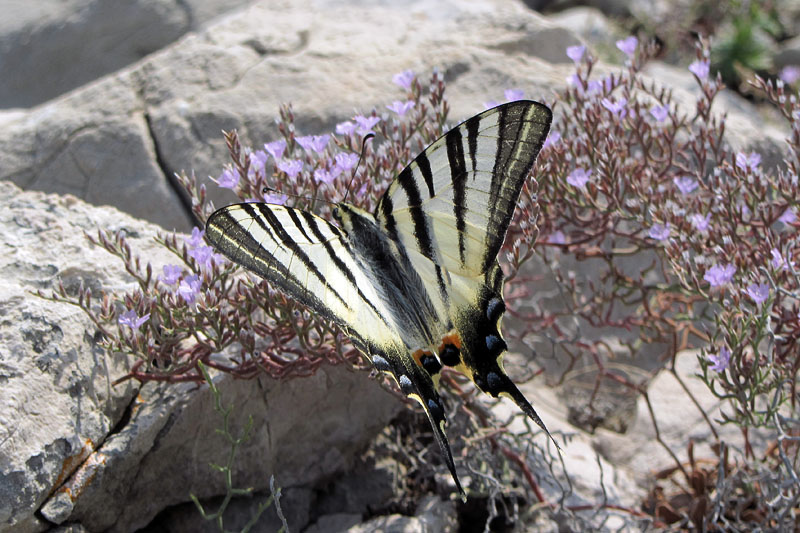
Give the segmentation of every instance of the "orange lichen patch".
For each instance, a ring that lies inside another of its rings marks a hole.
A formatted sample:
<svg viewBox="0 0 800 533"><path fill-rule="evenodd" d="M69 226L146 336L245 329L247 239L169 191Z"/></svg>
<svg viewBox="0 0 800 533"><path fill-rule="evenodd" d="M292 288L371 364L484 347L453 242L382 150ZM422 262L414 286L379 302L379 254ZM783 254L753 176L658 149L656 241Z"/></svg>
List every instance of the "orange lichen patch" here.
<svg viewBox="0 0 800 533"><path fill-rule="evenodd" d="M446 345L450 344L461 350L462 346L461 336L455 331L454 331L443 336L441 346L440 344L439 349L440 353Z"/></svg>
<svg viewBox="0 0 800 533"><path fill-rule="evenodd" d="M99 451L89 456L89 457L59 491L67 494L73 503L77 500L85 489L90 484L97 474L101 466L105 464L107 456Z"/></svg>
<svg viewBox="0 0 800 533"><path fill-rule="evenodd" d="M423 363L422 365L421 358L424 356L431 356L433 355L430 351L418 349L412 353L412 357L416 363L420 368L424 368Z"/></svg>
<svg viewBox="0 0 800 533"><path fill-rule="evenodd" d="M94 444L91 439L86 438L82 447L77 454L67 457L64 461L60 472L53 486L55 489L61 486L70 475L81 465L94 450Z"/></svg>

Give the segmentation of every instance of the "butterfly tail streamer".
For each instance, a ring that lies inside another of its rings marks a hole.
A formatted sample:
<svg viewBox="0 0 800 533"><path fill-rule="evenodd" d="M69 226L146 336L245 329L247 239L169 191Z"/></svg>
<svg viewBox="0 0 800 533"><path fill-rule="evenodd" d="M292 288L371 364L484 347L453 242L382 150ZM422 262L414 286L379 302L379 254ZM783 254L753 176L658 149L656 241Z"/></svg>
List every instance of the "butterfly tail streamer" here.
<svg viewBox="0 0 800 533"><path fill-rule="evenodd" d="M517 404L517 405L526 415L542 429L560 452L561 448L549 431L543 421L530 403L509 377L502 373L503 382L502 387L504 391L499 395L506 396Z"/></svg>
<svg viewBox="0 0 800 533"><path fill-rule="evenodd" d="M457 474L451 449L444 430L446 423L443 410L439 403L428 401L429 405L423 405L424 410L431 424L435 438L439 445L442 455L460 494L462 501L466 502L466 494L460 482Z"/></svg>

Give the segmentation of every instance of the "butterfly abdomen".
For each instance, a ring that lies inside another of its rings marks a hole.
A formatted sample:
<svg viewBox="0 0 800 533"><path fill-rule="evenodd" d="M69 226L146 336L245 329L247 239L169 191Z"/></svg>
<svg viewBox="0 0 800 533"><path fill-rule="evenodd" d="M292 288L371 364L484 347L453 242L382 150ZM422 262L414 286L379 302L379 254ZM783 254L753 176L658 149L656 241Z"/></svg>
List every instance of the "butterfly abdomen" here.
<svg viewBox="0 0 800 533"><path fill-rule="evenodd" d="M432 345L435 341L437 325L441 319L437 313L428 290L416 270L411 264L408 258L379 226L371 214L349 205L340 204L334 212L334 216L346 234L355 256L359 258L363 270L369 274L391 319L409 348L415 349L424 346Z"/></svg>

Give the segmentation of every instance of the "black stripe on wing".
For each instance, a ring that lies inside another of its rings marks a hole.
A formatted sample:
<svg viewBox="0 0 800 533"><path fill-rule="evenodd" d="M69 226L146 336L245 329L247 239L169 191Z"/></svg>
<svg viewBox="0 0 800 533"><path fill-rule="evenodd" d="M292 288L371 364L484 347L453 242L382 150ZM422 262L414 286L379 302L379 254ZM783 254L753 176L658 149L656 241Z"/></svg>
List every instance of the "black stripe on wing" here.
<svg viewBox="0 0 800 533"><path fill-rule="evenodd" d="M329 289L336 299L347 309L352 309L349 304L338 292L335 288L327 284L327 281L314 263L300 246L289 235L267 204L256 203L258 204L244 204L243 208L248 214L252 214L255 221L265 229L264 220L268 223L280 240L282 245L291 251L294 257L300 260L303 265L310 273L314 275L321 284L328 285ZM255 216L256 208L261 217ZM299 225L302 234L304 232L303 228ZM274 262L274 256L271 256Z"/></svg>
<svg viewBox="0 0 800 533"><path fill-rule="evenodd" d="M353 274L347 266L336 253L329 241L321 232L318 225L319 218L305 211L298 211L303 217L307 225L314 235L315 239L324 247L328 255L335 266L356 289L359 297L381 320L388 328L388 323L386 319L382 314L364 294L358 284ZM352 256L349 246L335 226L329 224L328 226L337 236L342 247ZM296 210L289 210L291 214ZM309 238L309 242L314 240Z"/></svg>
<svg viewBox="0 0 800 533"><path fill-rule="evenodd" d="M466 189L467 173L461 132L462 128L458 127L453 129L446 134L446 142L447 154L451 172L451 179L453 186L453 205L458 233L459 258L462 265L466 265L466 246L465 242L466 232ZM472 135L477 135L477 128L479 121L477 117L473 117L467 124L468 137L470 145L473 169L476 165L474 149L477 145L476 140Z"/></svg>
<svg viewBox="0 0 800 533"><path fill-rule="evenodd" d="M482 263L482 271L486 272L495 260L502 245L523 185L529 174L548 134L553 115L546 106L537 105L507 105L500 108L498 117L499 133L497 137L497 147L488 202L489 222L486 235L486 247Z"/></svg>
<svg viewBox="0 0 800 533"><path fill-rule="evenodd" d="M277 260L264 247L265 243L257 240L231 215L230 207L239 208L237 205L218 210L209 217L206 227L206 239L220 252L234 262L264 278L302 304L315 310L329 320L340 321L338 317L290 271L287 266ZM258 226L266 232L277 246L277 242L270 229L260 217L256 217L260 221Z"/></svg>
<svg viewBox="0 0 800 533"><path fill-rule="evenodd" d="M413 167L409 165L400 173L396 179L405 193L408 200L409 210L414 226L414 234L419 252L425 257L433 262L437 279L438 288L443 301L448 301L446 281L434 249L432 237L427 217L422 206L422 199ZM397 232L396 221L392 212L393 203L388 195L384 195L377 209L387 234L394 241L401 245ZM434 197L433 178L427 157L422 152L415 161L420 172L427 186L429 197ZM404 261L408 262L407 252L401 247L401 254Z"/></svg>

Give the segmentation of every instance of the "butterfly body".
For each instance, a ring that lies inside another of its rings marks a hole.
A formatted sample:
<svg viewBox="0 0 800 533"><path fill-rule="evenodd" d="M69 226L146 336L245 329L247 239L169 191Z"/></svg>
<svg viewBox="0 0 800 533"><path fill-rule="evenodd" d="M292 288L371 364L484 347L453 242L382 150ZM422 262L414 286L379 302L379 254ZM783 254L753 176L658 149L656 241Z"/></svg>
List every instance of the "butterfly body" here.
<svg viewBox="0 0 800 533"><path fill-rule="evenodd" d="M338 324L379 371L393 375L403 393L419 402L428 416L450 472L463 495L445 432L444 408L436 388L444 366L468 375L479 389L493 396L507 396L544 429L544 424L502 368L502 359L507 347L499 328L505 305L502 296L503 274L496 260L518 198L549 129L552 114L545 105L521 100L491 109L456 126L415 158L394 180L372 213L341 203L332 211L336 225L308 212L284 206L260 203L245 203L222 208L209 217L205 237L224 255L264 278L313 311Z"/></svg>

